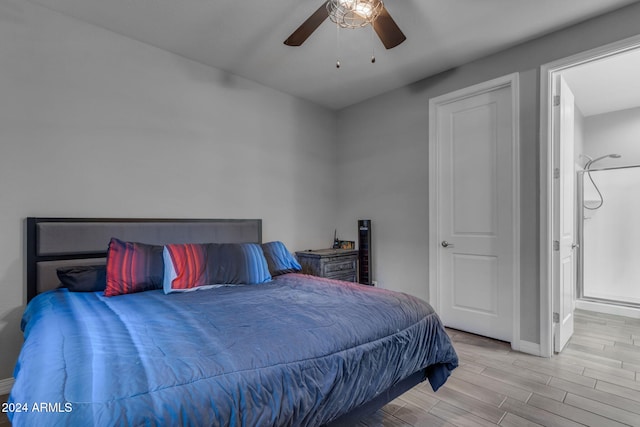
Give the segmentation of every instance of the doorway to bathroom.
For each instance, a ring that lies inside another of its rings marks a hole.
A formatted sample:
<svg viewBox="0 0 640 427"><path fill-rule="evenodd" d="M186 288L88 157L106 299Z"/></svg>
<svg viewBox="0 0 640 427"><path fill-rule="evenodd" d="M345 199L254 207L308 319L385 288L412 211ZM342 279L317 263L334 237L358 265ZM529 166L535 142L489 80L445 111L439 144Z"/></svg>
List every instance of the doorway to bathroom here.
<svg viewBox="0 0 640 427"><path fill-rule="evenodd" d="M640 263L633 261L639 259L640 247L635 243L640 241L640 149L640 85L637 81L637 72L640 68L640 47L611 56L571 67L560 73L575 95L574 150L576 178L576 307L640 317L640 310L627 310L627 308L640 308Z"/></svg>
<svg viewBox="0 0 640 427"><path fill-rule="evenodd" d="M541 311L541 354L546 355L561 351L572 334L573 309L578 308L640 318L640 250L634 252L640 237L640 85L637 72L640 68L640 37L635 37L546 65L541 70L542 135L541 154Z"/></svg>

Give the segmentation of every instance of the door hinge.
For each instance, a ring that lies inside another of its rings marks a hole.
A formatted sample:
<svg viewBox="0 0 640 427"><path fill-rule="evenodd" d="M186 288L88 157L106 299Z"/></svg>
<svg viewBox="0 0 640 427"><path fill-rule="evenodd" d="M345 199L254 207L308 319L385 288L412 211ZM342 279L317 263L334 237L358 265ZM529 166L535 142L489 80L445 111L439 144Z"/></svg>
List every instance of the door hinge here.
<svg viewBox="0 0 640 427"><path fill-rule="evenodd" d="M560 178L560 170L559 168L555 168L553 174L554 178L556 179Z"/></svg>
<svg viewBox="0 0 640 427"><path fill-rule="evenodd" d="M555 251L559 251L560 247L560 242L558 240L554 240L553 243L553 250Z"/></svg>
<svg viewBox="0 0 640 427"><path fill-rule="evenodd" d="M559 323L560 319L559 317L559 313L555 312L553 312L553 323Z"/></svg>
<svg viewBox="0 0 640 427"><path fill-rule="evenodd" d="M555 95L553 98L553 106L559 106L560 104L560 95Z"/></svg>

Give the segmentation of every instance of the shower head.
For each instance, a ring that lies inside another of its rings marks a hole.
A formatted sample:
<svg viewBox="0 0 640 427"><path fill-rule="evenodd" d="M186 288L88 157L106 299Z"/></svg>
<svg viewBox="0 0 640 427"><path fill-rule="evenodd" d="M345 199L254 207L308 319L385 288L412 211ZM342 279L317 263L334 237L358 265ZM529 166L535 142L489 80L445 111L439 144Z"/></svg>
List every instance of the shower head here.
<svg viewBox="0 0 640 427"><path fill-rule="evenodd" d="M598 161L602 160L606 158L617 158L615 159L621 158L621 154L606 154L608 155L601 156L597 158L593 159L586 155L583 155L584 157L589 159L589 160L585 165L584 169L587 170L591 169L592 164Z"/></svg>

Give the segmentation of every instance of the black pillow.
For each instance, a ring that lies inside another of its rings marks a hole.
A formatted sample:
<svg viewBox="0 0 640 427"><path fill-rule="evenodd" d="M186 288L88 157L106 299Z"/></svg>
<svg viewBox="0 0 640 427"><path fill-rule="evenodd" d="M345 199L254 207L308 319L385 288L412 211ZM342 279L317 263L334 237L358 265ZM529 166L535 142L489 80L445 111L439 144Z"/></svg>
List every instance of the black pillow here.
<svg viewBox="0 0 640 427"><path fill-rule="evenodd" d="M78 266L59 268L57 270L57 275L63 287L67 288L72 292L89 292L104 291L106 287L106 265L91 265L87 266Z"/></svg>

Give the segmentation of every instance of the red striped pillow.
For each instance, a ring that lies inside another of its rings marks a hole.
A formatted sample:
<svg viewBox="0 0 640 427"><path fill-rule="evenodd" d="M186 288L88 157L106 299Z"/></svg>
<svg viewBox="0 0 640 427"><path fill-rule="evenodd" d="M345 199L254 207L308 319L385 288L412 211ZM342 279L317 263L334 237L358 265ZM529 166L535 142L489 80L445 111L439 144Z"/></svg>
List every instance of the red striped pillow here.
<svg viewBox="0 0 640 427"><path fill-rule="evenodd" d="M272 280L261 246L255 243L223 244L209 243L211 244L173 244L164 246L164 268L163 289L166 294L227 285L264 283Z"/></svg>
<svg viewBox="0 0 640 427"><path fill-rule="evenodd" d="M106 267L106 286L104 296L113 296L144 291L161 288L164 270L162 253L163 247L134 242L125 242L113 237L109 244Z"/></svg>
<svg viewBox="0 0 640 427"><path fill-rule="evenodd" d="M207 267L208 252L206 244L171 244L165 246L164 252L165 268L165 278L164 289L165 293L175 290L183 290L209 285L209 271ZM170 279L170 283L166 282Z"/></svg>

